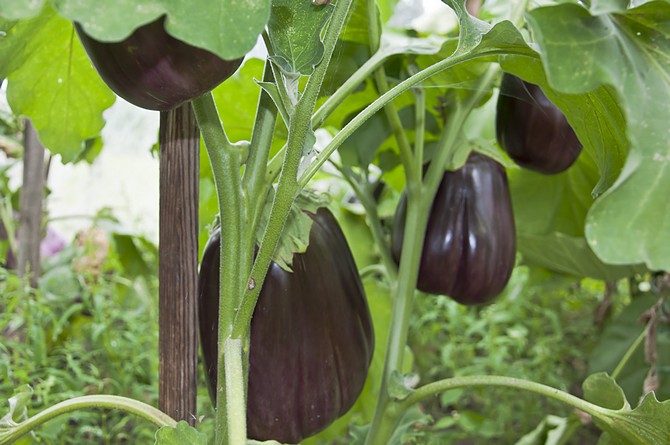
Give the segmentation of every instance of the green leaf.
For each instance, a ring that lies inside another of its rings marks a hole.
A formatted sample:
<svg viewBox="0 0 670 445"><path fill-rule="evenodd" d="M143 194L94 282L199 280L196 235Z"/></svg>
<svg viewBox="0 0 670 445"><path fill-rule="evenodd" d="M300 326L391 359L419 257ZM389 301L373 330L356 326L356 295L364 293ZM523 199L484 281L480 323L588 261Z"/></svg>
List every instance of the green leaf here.
<svg viewBox="0 0 670 445"><path fill-rule="evenodd" d="M192 0L187 2L176 0L149 0L139 3L134 0L118 0L111 2L101 2L93 0L51 0L59 13L70 20L80 22L87 33L98 40L107 41L118 41L127 37L135 28L153 21L163 15L167 15L165 26L167 31L176 38L195 46L204 48L228 60L244 56L255 44L269 17L271 0L242 1L234 0L220 0L216 2L205 0Z"/></svg>
<svg viewBox="0 0 670 445"><path fill-rule="evenodd" d="M598 341L588 357L588 373L594 373L604 371L613 371L645 328L645 324L639 320L658 300L658 295L646 295L636 296L615 318L607 323ZM646 363L644 347L640 345L629 357L626 364L619 372L617 376L617 383L623 388L628 400L636 401L641 398L645 380L650 370L650 365ZM656 395L661 398L670 398L670 355L665 351L670 351L670 326L659 323L657 335L657 349L658 353L657 372L660 385Z"/></svg>
<svg viewBox="0 0 670 445"><path fill-rule="evenodd" d="M14 113L30 117L38 132L41 141L52 153L61 154L65 163L72 161L87 147L88 140L98 136L104 124L101 112L112 105L115 97L95 72L81 45L75 37L71 23L56 15L52 9L45 8L39 16L7 25L7 36L0 41L0 60L11 62L0 67L0 76L7 76L8 81L7 92L8 101Z"/></svg>
<svg viewBox="0 0 670 445"><path fill-rule="evenodd" d="M550 86L545 75L543 66L539 60L530 60L526 57L505 57L501 64L504 69L528 82L539 85L550 100L565 114L583 146L584 151L594 160L598 168L600 175L599 181L593 185L592 195L598 196L611 187L619 175L625 161L629 145L625 130L626 123L624 115L617 102L616 91L610 86L602 86L585 94L566 94L558 92Z"/></svg>
<svg viewBox="0 0 670 445"><path fill-rule="evenodd" d="M603 408L601 415L594 416L594 423L607 434L598 443L617 445L656 445L667 444L670 439L670 400L659 402L653 392L648 393L637 407L632 410L622 390L612 378L605 373L598 373L588 377L583 385L585 399Z"/></svg>
<svg viewBox="0 0 670 445"><path fill-rule="evenodd" d="M207 438L205 434L196 430L186 422L182 420L175 427L165 426L159 429L156 433L154 445L207 445Z"/></svg>
<svg viewBox="0 0 670 445"><path fill-rule="evenodd" d="M374 160L377 150L381 147L392 148L395 153L399 152L396 141L393 135L393 130L384 114L378 112L360 126L350 137L346 139L338 149L343 164L347 166L358 166L364 169ZM401 122L411 141L412 135L410 130L414 128L415 113L413 105L401 109L398 113ZM433 134L438 134L440 130L438 123L433 115L429 113L426 117L425 130ZM356 115L352 114L351 119Z"/></svg>
<svg viewBox="0 0 670 445"><path fill-rule="evenodd" d="M631 276L637 273L644 273L647 269L641 265L621 266L605 264L594 254L583 237L570 236L560 232L551 232L541 235L525 233L519 233L517 240L517 248L523 255L524 262L543 267L549 270L578 277L586 277L608 281L612 281Z"/></svg>
<svg viewBox="0 0 670 445"><path fill-rule="evenodd" d="M268 32L272 48L272 59L286 74L299 74L310 75L314 67L320 62L323 56L324 49L321 39L321 33L334 8L331 4L321 5L315 5L310 1L272 0L272 10L268 26Z"/></svg>
<svg viewBox="0 0 670 445"><path fill-rule="evenodd" d="M582 386L584 393L584 399L599 406L613 410L621 410L631 408L623 391L612 378L606 373L602 372L596 374L590 375L584 382Z"/></svg>
<svg viewBox="0 0 670 445"><path fill-rule="evenodd" d="M591 14L617 13L623 13L627 8L629 0L593 0L590 7Z"/></svg>
<svg viewBox="0 0 670 445"><path fill-rule="evenodd" d="M410 396L414 390L416 383L418 383L418 376L415 374L410 374L404 375L397 371L394 371L391 377L388 387L388 392L390 397L395 400L403 400Z"/></svg>
<svg viewBox="0 0 670 445"><path fill-rule="evenodd" d="M540 423L535 430L523 436L515 445L563 445L569 437L569 433L570 419L565 418L552 415L547 415ZM568 436L564 436L567 432Z"/></svg>
<svg viewBox="0 0 670 445"><path fill-rule="evenodd" d="M607 83L615 89L626 119L627 136L630 141L630 151L622 171L614 185L596 201L590 210L586 222L586 236L592 249L603 261L614 264L644 263L651 269L670 270L670 202L667 198L670 182L670 127L667 123L670 95L670 3L663 1L652 1L620 14L605 14L593 15L579 5L567 4L534 9L527 14L528 22L542 50L542 59L546 68L549 84L558 91L575 94L589 92Z"/></svg>
<svg viewBox="0 0 670 445"><path fill-rule="evenodd" d="M595 255L584 238L584 221L593 201L592 191L599 179L597 167L585 151L573 166L564 172L556 175L544 175L522 169L509 170L508 174L517 230L518 248L527 263L543 266L551 270L581 277L589 277L606 280L612 280L626 277L645 270L643 266L637 265L615 266L606 264Z"/></svg>
<svg viewBox="0 0 670 445"><path fill-rule="evenodd" d="M12 0L10 1L0 3L0 16L10 19L19 19L32 17L38 14L44 6L45 0Z"/></svg>
<svg viewBox="0 0 670 445"><path fill-rule="evenodd" d="M33 392L32 388L28 385L22 385L14 390L13 396L8 399L9 408L9 412L0 419L0 435L4 429L5 430L11 429L21 422L28 418L28 414L27 409L29 405Z"/></svg>
<svg viewBox="0 0 670 445"><path fill-rule="evenodd" d="M329 200L327 196L305 189L297 197L292 206L282 232L282 237L273 254L273 261L285 270L290 272L294 253L304 253L309 244L309 237L312 225L312 220L304 211L315 213L318 208L326 206ZM274 196L274 192L272 192L266 201L261 217L259 227L265 228L269 219L272 204ZM260 244L262 233L257 233L257 244Z"/></svg>

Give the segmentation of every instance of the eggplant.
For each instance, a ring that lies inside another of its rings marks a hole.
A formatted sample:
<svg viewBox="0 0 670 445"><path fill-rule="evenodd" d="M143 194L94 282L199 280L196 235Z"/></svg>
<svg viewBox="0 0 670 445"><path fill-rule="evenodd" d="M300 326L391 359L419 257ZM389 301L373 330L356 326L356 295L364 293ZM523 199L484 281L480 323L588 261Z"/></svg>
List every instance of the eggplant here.
<svg viewBox="0 0 670 445"><path fill-rule="evenodd" d="M425 293L445 295L464 305L478 305L490 302L505 288L515 264L516 242L514 218L505 168L487 156L472 152L464 166L457 170L445 172L432 204L427 224L420 262L420 267L416 287ZM403 193L397 209L392 234L392 253L396 261L400 261L407 208L407 196Z"/></svg>
<svg viewBox="0 0 670 445"><path fill-rule="evenodd" d="M582 150L582 146L574 131L561 111L548 99L539 86L527 82L506 72L502 79L496 113L496 135L499 144L519 166L544 174L555 174L566 170L575 162Z"/></svg>
<svg viewBox="0 0 670 445"><path fill-rule="evenodd" d="M374 336L372 322L364 290L351 252L344 236L332 213L325 208L321 208L315 213L306 212L313 220L307 251L294 255L291 274L272 261L251 320L247 406L248 437L257 440L276 440L283 443L296 443L322 430L349 410L363 389L374 350ZM205 247L199 275L199 328L209 391L214 404L216 398L220 231L216 230Z"/></svg>
<svg viewBox="0 0 670 445"><path fill-rule="evenodd" d="M105 83L118 95L134 105L151 110L167 111L180 105L211 90L232 75L240 65L243 59L225 60L204 49L192 46L173 37L166 32L164 27L165 17L161 18L138 28L126 39L116 42L104 42L94 39L85 32L79 23L75 23L75 29L84 48L93 65Z"/></svg>

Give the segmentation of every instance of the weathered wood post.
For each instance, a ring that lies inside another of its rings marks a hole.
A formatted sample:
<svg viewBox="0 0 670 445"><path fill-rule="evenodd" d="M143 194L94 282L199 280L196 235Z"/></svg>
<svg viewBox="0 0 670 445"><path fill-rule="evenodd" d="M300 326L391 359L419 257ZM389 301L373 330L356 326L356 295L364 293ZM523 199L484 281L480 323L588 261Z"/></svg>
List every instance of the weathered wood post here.
<svg viewBox="0 0 670 445"><path fill-rule="evenodd" d="M39 140L37 133L30 120L25 119L24 140L23 177L20 199L20 212L18 230L18 249L17 258L18 274L22 277L28 275L31 287L36 288L40 272L40 244L42 236L42 220L45 180L45 149Z"/></svg>
<svg viewBox="0 0 670 445"><path fill-rule="evenodd" d="M197 366L197 320L196 307L198 247L199 134L190 103L168 112L162 112L160 122L159 252L159 408L177 420L186 420L193 426L196 420Z"/></svg>

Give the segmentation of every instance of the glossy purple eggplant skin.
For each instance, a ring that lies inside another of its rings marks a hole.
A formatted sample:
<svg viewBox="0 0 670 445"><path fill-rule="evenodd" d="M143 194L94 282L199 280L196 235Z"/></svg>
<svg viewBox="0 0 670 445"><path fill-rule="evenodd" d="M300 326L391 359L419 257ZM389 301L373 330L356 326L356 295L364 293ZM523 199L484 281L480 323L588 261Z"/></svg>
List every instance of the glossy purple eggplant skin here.
<svg viewBox="0 0 670 445"><path fill-rule="evenodd" d="M108 86L118 95L133 104L146 109L164 111L172 109L211 90L232 75L241 64L242 59L224 60L209 51L189 45L169 35L164 28L164 17L135 30L127 39L117 42L101 42L87 35L79 23L75 23L75 28L83 46L98 73Z"/></svg>
<svg viewBox="0 0 670 445"><path fill-rule="evenodd" d="M416 288L426 293L447 295L463 305L478 305L490 302L503 290L509 279L515 263L516 239L514 218L506 173L503 167L495 161L483 155L473 152L464 166L456 171L446 171L435 196L428 219ZM406 216L406 197L404 193L397 208L392 237L392 252L395 260L399 262Z"/></svg>
<svg viewBox="0 0 670 445"><path fill-rule="evenodd" d="M296 443L321 431L351 408L363 389L374 349L374 336L371 317L364 290L353 257L339 225L330 211L322 207L316 214L307 213L313 220L307 252L294 255L291 274L272 262L262 288L251 322L247 410L248 436L256 440L276 440L282 443ZM215 231L205 248L199 276L199 328L210 395L214 401L217 376L217 345L220 231Z"/></svg>
<svg viewBox="0 0 670 445"><path fill-rule="evenodd" d="M544 174L556 174L564 171L575 162L582 150L582 145L563 114L545 95L539 86L527 82L506 72L502 79L496 114L496 135L499 144L519 166Z"/></svg>

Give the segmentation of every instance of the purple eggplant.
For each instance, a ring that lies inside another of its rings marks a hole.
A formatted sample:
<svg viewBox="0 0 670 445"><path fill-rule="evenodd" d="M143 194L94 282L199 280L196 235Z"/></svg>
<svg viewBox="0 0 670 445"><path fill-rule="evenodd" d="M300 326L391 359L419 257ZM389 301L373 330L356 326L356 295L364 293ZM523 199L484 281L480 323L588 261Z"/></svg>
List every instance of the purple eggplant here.
<svg viewBox="0 0 670 445"><path fill-rule="evenodd" d="M516 243L514 218L505 170L500 164L482 154L472 153L463 167L455 171L446 171L439 186L429 214L421 258L417 288L425 293L447 295L459 303L467 305L478 305L490 302L505 288L515 264ZM392 252L396 261L400 260L407 207L404 193L397 209L392 236Z"/></svg>
<svg viewBox="0 0 670 445"><path fill-rule="evenodd" d="M364 291L351 251L335 218L326 208L320 208L316 214L307 213L313 220L308 249L303 253L294 255L291 274L272 262L262 288L251 322L247 407L248 436L256 440L276 440L283 443L296 443L322 430L352 407L363 388L374 349L374 336L371 318ZM220 231L215 231L205 248L199 276L199 326L208 386L212 400L216 398Z"/></svg>
<svg viewBox="0 0 670 445"><path fill-rule="evenodd" d="M496 114L496 136L500 145L519 166L544 174L555 174L564 171L575 162L582 150L582 145L562 112L549 100L538 86L524 81L516 76L506 73L502 79Z"/></svg>
<svg viewBox="0 0 670 445"><path fill-rule="evenodd" d="M169 35L165 30L164 17L138 28L124 40L116 42L104 42L94 39L85 32L79 23L75 23L75 28L83 46L94 66L103 80L116 94L137 106L152 110L167 111L209 91L231 76L241 64L242 59L225 60L206 50L189 45Z"/></svg>

